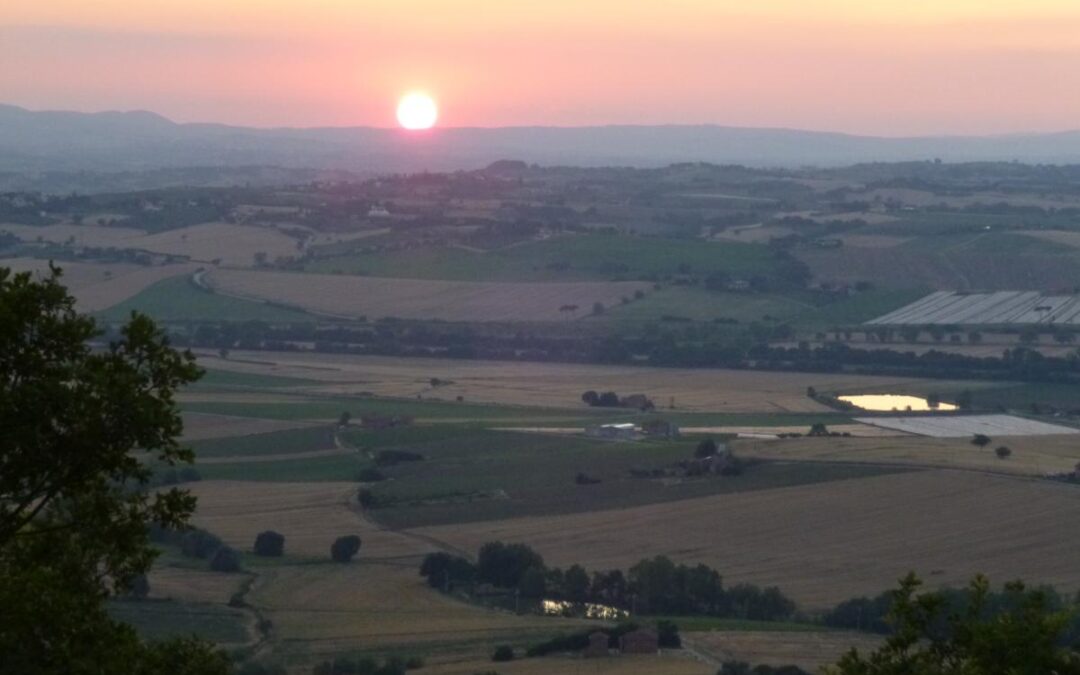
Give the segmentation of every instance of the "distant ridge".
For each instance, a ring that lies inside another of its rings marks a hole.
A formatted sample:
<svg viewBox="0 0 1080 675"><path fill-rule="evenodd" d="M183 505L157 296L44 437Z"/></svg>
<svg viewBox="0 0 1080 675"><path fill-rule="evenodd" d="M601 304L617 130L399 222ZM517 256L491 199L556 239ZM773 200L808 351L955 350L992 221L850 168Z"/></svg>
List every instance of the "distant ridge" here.
<svg viewBox="0 0 1080 675"><path fill-rule="evenodd" d="M366 127L261 129L212 124L178 124L150 111L85 113L58 111L33 111L0 103L0 172L24 173L66 171L116 172L199 167L273 166L289 169L342 170L365 173L401 171L475 169L505 157L549 165L650 167L679 162L706 162L764 167L837 166L859 163L940 159L944 161L1013 161L1056 164L1080 163L1080 132L991 136L956 136L889 138L784 129L741 128L705 125L560 127L439 128L420 138L396 130Z"/></svg>

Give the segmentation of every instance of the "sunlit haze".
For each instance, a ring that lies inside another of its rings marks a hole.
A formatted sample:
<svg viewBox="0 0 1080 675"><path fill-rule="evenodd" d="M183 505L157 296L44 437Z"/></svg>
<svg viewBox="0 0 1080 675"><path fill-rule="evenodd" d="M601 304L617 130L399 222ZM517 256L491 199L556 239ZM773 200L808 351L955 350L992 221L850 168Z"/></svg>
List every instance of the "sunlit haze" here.
<svg viewBox="0 0 1080 675"><path fill-rule="evenodd" d="M563 125L691 123L791 127L889 135L1045 131L1075 127L1080 116L1080 4L1072 0L854 0L733 2L726 0L678 0L638 2L551 0L547 2L314 0L301 12L285 1L160 0L153 2L52 0L45 2L9 2L0 7L0 100L25 107L80 110L149 109L179 121L214 121L257 126L396 125L395 106L403 90L414 87L428 91L444 108L439 126Z"/></svg>

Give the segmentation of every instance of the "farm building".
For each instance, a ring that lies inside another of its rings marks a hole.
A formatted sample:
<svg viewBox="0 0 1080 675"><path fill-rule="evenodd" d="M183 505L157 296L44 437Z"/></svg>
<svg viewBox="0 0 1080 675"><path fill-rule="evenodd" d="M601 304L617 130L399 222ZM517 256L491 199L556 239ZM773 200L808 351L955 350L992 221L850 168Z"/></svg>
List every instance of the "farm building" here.
<svg viewBox="0 0 1080 675"><path fill-rule="evenodd" d="M642 423L641 427L641 431L646 437L663 438L677 438L680 433L679 427L675 424L667 420L650 420Z"/></svg>
<svg viewBox="0 0 1080 675"><path fill-rule="evenodd" d="M658 634L653 630L642 628L625 634L619 640L621 653L626 654L656 654L659 650L659 641Z"/></svg>
<svg viewBox="0 0 1080 675"><path fill-rule="evenodd" d="M591 426L586 428L586 434L591 437L616 440L635 440L637 433L637 429L633 423L620 423L618 424L607 424Z"/></svg>
<svg viewBox="0 0 1080 675"><path fill-rule="evenodd" d="M609 637L605 632L598 631L588 635L589 644L583 651L583 657L588 658L605 657L609 656Z"/></svg>

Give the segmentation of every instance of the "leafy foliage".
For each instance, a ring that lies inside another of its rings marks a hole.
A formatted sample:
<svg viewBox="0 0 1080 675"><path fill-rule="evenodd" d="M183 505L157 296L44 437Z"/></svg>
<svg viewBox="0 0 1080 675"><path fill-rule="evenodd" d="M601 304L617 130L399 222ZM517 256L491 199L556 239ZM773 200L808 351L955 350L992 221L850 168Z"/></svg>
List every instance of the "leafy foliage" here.
<svg viewBox="0 0 1080 675"><path fill-rule="evenodd" d="M1070 620L1070 612L1054 609L1050 594L1040 589L1030 590L1020 581L1006 583L996 612L988 580L977 576L969 586L966 606L958 610L953 608L948 595L941 592L917 593L922 582L910 573L891 594L892 605L888 617L894 631L883 647L865 656L853 650L826 672L830 675L903 675L917 673L921 675L1069 675L1080 674L1080 654L1060 644Z"/></svg>
<svg viewBox="0 0 1080 675"><path fill-rule="evenodd" d="M94 320L76 313L74 300L60 282L59 269L41 279L0 268L0 430L0 573L0 673L136 673L225 674L229 663L204 643L192 640L143 645L130 627L112 621L105 613L103 601L111 595L126 593L150 566L156 554L147 537L151 524L171 530L184 526L194 507L194 498L178 488L151 492L152 462L166 466L192 461L192 453L178 444L182 423L174 404L175 390L200 376L192 355L175 351L152 321L136 313L120 331L119 339L102 349L93 349L89 343L100 335Z"/></svg>

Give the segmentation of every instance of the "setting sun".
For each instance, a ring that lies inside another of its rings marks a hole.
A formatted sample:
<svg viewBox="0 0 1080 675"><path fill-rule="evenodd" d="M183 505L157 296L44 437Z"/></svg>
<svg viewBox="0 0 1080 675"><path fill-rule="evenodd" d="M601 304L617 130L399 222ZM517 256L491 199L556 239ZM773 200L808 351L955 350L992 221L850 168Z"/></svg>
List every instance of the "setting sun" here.
<svg viewBox="0 0 1080 675"><path fill-rule="evenodd" d="M433 128L438 116L438 109L434 100L428 95L421 93L411 93L401 99L397 108L397 119L403 128L409 130L421 130Z"/></svg>

